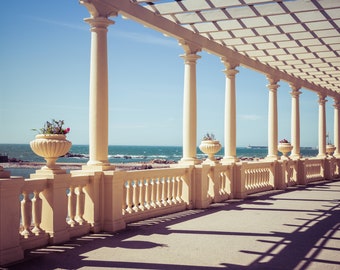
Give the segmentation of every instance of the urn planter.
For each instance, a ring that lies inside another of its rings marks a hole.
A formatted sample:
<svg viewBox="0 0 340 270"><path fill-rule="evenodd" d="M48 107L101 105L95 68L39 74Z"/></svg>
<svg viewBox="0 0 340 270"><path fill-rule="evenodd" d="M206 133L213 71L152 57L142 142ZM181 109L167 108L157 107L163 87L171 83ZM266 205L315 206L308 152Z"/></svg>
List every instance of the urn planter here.
<svg viewBox="0 0 340 270"><path fill-rule="evenodd" d="M289 143L279 143L278 145L278 149L282 154L284 158L288 158L288 153L291 152L292 148L293 150L293 146Z"/></svg>
<svg viewBox="0 0 340 270"><path fill-rule="evenodd" d="M217 140L202 140L200 146L199 144L199 149L205 154L208 156L207 160L204 162L215 162L216 160L214 156L221 148L222 147L219 141Z"/></svg>
<svg viewBox="0 0 340 270"><path fill-rule="evenodd" d="M336 147L332 144L327 144L326 147L326 153L331 156L333 156L334 152L336 149Z"/></svg>
<svg viewBox="0 0 340 270"><path fill-rule="evenodd" d="M46 161L46 165L40 169L45 170L53 171L53 173L64 173L64 171L56 164L56 160L61 156L65 155L71 147L72 143L66 139L66 135L62 134L38 134L33 141L30 142L30 146L33 152L39 156L43 157Z"/></svg>

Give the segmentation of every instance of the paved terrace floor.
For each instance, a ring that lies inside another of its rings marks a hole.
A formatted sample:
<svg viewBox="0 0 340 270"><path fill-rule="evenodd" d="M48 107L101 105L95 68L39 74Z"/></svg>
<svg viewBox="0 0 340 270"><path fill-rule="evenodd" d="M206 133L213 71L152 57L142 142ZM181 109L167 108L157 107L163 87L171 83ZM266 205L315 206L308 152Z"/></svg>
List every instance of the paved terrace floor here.
<svg viewBox="0 0 340 270"><path fill-rule="evenodd" d="M164 269L176 270L181 269L195 270L212 269L234 269L238 270L249 269L323 269L340 269L340 181L333 181L313 184L306 187L300 187L292 188L285 192L269 193L252 196L243 201L234 200L216 204L205 210L190 210L179 213L130 224L126 230L115 234L103 233L84 236L62 245L52 246L32 251L26 255L26 259L20 263L9 267L9 269Z"/></svg>

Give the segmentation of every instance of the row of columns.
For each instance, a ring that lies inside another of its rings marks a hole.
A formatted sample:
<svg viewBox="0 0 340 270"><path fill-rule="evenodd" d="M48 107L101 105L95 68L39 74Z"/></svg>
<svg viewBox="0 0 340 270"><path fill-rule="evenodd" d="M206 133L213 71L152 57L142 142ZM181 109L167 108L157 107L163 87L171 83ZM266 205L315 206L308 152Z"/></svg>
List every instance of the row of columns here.
<svg viewBox="0 0 340 270"><path fill-rule="evenodd" d="M91 36L91 56L90 79L90 99L89 146L90 144L89 154L90 158L87 166L103 169L111 168L108 159L108 85L107 40L107 27L114 23L106 17L97 16L84 20L90 24ZM196 157L197 141L197 132L196 63L200 56L196 54L201 50L195 45L187 43L181 39L180 44L184 48L185 54L181 56L184 60L183 136L183 156L180 162L186 164L195 164L198 162ZM236 78L238 63L234 63L225 58L221 59L225 67L224 72L226 76L225 97L224 147L225 151L222 163L237 161L236 150ZM267 78L269 82L267 86L269 90L268 125L268 159L278 159L278 117L277 100L278 78L268 75ZM300 127L299 104L299 96L301 93L298 86L291 85L292 92L291 137L293 148L291 155L292 158L300 158ZM319 93L319 157L326 157L326 119L325 108L326 96ZM339 148L340 144L339 131L339 100L335 100L334 109L334 137L336 149L335 156L340 156Z"/></svg>

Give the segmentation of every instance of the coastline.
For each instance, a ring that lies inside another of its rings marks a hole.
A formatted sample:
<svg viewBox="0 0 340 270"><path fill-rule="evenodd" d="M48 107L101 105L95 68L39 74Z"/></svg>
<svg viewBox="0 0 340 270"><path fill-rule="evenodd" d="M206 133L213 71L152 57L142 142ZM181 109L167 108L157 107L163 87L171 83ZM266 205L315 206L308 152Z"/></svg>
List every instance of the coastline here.
<svg viewBox="0 0 340 270"><path fill-rule="evenodd" d="M113 164L116 168L116 170L140 170L156 168L166 168L170 167L170 163L157 163L151 161L149 162L138 162L116 163L111 163L112 166ZM21 161L19 162L10 162L0 163L0 166L2 166L4 170L13 168L30 169L39 169L47 163L41 162L33 162ZM62 169L69 170L81 170L82 166L87 164L85 163L57 163Z"/></svg>

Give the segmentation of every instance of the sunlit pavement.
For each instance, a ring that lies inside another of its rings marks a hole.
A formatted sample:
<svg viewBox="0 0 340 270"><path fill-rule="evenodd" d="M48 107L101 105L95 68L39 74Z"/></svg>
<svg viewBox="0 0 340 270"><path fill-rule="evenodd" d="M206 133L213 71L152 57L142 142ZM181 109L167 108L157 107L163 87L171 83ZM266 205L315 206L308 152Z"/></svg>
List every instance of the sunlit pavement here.
<svg viewBox="0 0 340 270"><path fill-rule="evenodd" d="M190 210L179 213L132 224L124 231L114 234L103 233L84 236L62 245L48 247L32 251L26 254L26 259L20 263L7 268L12 269L173 269L290 269L340 269L340 181L333 181L288 189L286 192L278 191L251 196L244 201L232 200L212 205L208 210Z"/></svg>

